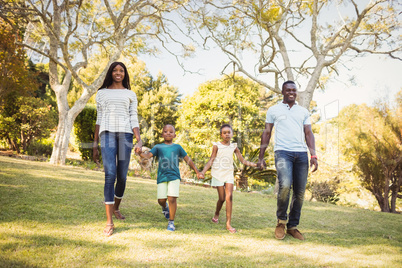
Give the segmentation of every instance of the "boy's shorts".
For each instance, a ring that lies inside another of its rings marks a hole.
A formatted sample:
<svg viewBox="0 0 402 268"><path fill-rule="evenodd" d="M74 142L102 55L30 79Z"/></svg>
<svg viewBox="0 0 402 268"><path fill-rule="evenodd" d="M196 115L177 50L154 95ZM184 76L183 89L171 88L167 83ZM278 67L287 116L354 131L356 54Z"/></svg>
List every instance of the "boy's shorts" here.
<svg viewBox="0 0 402 268"><path fill-rule="evenodd" d="M234 180L233 179L229 179L223 182L216 179L217 178L212 177L211 184L211 186L215 187L220 186L224 186L225 183L229 183L234 184Z"/></svg>
<svg viewBox="0 0 402 268"><path fill-rule="evenodd" d="M180 179L177 179L172 181L159 183L157 185L157 198L160 199L167 199L168 196L175 197L179 197Z"/></svg>

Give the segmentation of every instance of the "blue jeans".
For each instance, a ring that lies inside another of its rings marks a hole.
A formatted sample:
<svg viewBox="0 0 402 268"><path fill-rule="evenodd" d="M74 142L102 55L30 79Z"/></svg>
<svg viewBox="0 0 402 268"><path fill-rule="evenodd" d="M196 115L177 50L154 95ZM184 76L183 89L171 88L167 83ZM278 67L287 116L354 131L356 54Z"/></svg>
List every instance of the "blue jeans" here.
<svg viewBox="0 0 402 268"><path fill-rule="evenodd" d="M277 219L286 221L288 217L287 212L289 204L290 191L293 187L293 192L289 215L289 219L287 223L287 228L296 227L299 223L304 197L308 173L308 157L307 152L295 152L280 150L275 151L275 164L278 176L279 188L277 202Z"/></svg>
<svg viewBox="0 0 402 268"><path fill-rule="evenodd" d="M101 150L105 174L104 196L105 200L105 204L114 204L114 197L120 199L123 197L126 185L126 181L127 175L133 143L133 134L129 133L113 132L104 131L101 135ZM115 185L116 177L117 179L116 187Z"/></svg>

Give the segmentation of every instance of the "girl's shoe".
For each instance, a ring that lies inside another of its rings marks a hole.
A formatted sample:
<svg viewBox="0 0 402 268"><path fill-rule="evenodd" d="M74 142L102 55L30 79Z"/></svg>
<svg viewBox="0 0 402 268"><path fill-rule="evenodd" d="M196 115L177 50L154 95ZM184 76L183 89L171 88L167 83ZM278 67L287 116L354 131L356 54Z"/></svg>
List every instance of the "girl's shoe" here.
<svg viewBox="0 0 402 268"><path fill-rule="evenodd" d="M106 237L108 237L112 235L114 231L114 224L107 224L103 232Z"/></svg>
<svg viewBox="0 0 402 268"><path fill-rule="evenodd" d="M227 228L227 230L231 233L236 233L237 232L235 228L231 227L233 228Z"/></svg>
<svg viewBox="0 0 402 268"><path fill-rule="evenodd" d="M213 223L218 223L219 219L215 219L214 217L211 219Z"/></svg>

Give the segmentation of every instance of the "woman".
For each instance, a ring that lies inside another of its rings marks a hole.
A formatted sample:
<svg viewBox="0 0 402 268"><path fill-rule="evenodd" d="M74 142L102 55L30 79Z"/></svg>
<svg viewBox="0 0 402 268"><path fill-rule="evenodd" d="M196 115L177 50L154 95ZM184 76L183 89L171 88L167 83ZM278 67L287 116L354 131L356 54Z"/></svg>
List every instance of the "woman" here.
<svg viewBox="0 0 402 268"><path fill-rule="evenodd" d="M119 208L124 192L126 184L126 180L130 159L134 134L137 141L135 148L137 154L141 152L142 147L137 112L137 101L136 94L130 89L129 76L126 66L120 62L113 62L109 68L102 86L98 90L96 98L97 108L97 117L95 129L95 134L93 146L93 159L97 164L99 154L98 150L99 138L101 143L101 150L105 173L105 180L104 193L107 223L103 233L107 236L113 235L114 227L112 216L114 214L117 219L124 220L125 218L121 213ZM115 186L116 177L117 181Z"/></svg>

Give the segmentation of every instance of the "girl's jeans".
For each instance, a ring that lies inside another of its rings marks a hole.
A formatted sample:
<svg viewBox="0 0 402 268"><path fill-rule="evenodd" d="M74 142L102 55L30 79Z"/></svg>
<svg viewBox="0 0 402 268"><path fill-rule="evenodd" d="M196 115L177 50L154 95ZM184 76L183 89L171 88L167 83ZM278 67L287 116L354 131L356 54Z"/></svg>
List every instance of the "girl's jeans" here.
<svg viewBox="0 0 402 268"><path fill-rule="evenodd" d="M286 221L288 216L287 211L289 203L290 191L293 186L293 193L290 208L289 219L287 223L287 228L296 227L299 223L307 180L308 172L308 157L307 152L295 152L279 150L275 152L275 164L278 176L279 188L277 202L277 219Z"/></svg>
<svg viewBox="0 0 402 268"><path fill-rule="evenodd" d="M126 185L126 179L130 160L131 152L133 145L133 134L129 133L115 132L110 132L106 131L101 134L101 150L105 174L104 196L105 200L105 204L114 204L114 197L121 199L123 197ZM117 179L116 187L115 185L116 177Z"/></svg>

